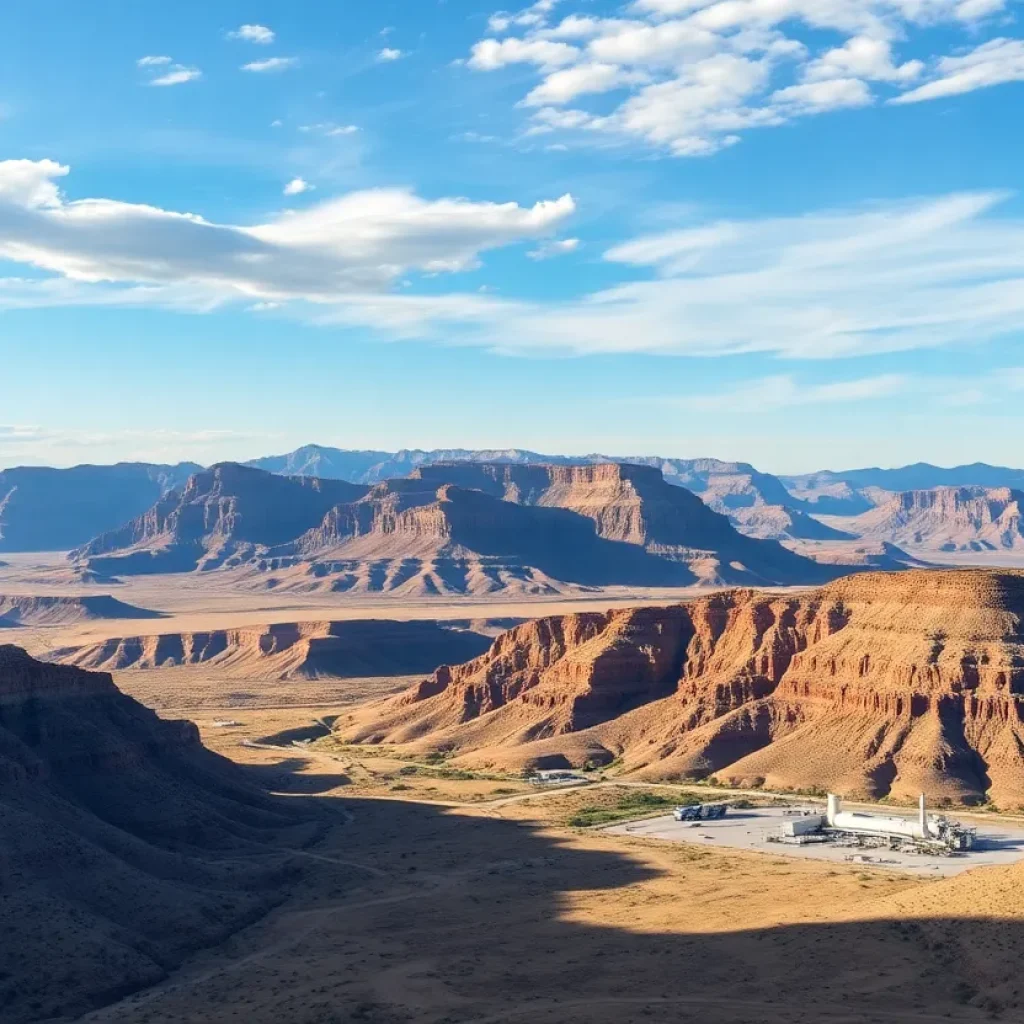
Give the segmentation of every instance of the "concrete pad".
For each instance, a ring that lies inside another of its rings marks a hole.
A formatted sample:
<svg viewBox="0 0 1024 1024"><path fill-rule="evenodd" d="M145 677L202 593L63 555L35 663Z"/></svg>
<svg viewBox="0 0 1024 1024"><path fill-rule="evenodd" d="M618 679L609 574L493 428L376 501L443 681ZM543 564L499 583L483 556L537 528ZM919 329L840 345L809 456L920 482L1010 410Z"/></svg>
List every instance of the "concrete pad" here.
<svg viewBox="0 0 1024 1024"><path fill-rule="evenodd" d="M698 822L676 822L670 814L653 818L608 826L605 831L614 833L662 840L753 851L782 856L823 860L851 866L899 871L933 877L950 876L975 867L1010 864L1024 858L1024 828L978 823L976 846L972 851L945 856L891 852L887 849L862 849L825 843L798 846L768 841L768 835L779 835L782 823L793 818L780 807L730 811L724 819ZM807 806L799 809L822 814L823 806ZM887 808L885 814L894 813Z"/></svg>

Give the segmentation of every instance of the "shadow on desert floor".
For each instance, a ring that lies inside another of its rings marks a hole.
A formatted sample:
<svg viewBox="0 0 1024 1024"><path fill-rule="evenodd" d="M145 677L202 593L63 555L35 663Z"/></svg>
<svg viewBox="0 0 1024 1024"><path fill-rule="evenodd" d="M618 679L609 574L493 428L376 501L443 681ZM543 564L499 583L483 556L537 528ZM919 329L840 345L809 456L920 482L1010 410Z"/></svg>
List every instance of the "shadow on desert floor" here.
<svg viewBox="0 0 1024 1024"><path fill-rule="evenodd" d="M299 797L350 818L316 846L295 853L309 869L281 908L217 949L200 953L165 983L87 1016L93 1022L304 1024L500 1024L586 1024L697 1021L714 1024L967 1021L1024 1019L1019 965L1024 949L1020 888L1002 868L938 883L781 861L770 856L732 856L684 845L671 848L422 804L332 797ZM272 767L280 776L299 758ZM316 792L308 783L290 792ZM1016 908L1005 901L1016 890Z"/></svg>

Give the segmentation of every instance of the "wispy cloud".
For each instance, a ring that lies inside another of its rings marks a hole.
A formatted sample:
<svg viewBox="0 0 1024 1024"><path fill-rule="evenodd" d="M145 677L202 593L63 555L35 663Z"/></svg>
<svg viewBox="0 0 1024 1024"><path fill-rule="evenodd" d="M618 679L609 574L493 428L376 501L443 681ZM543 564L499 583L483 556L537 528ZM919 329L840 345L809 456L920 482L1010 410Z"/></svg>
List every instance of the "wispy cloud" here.
<svg viewBox="0 0 1024 1024"><path fill-rule="evenodd" d="M330 122L325 123L307 124L298 126L298 130L303 133L313 133L322 135L326 137L342 137L352 135L357 133L361 130L357 125L351 124L340 125Z"/></svg>
<svg viewBox="0 0 1024 1024"><path fill-rule="evenodd" d="M406 55L402 50L395 48L385 47L380 50L377 55L377 60L381 62L390 62L397 61Z"/></svg>
<svg viewBox="0 0 1024 1024"><path fill-rule="evenodd" d="M780 374L749 382L719 393L676 396L662 400L693 411L712 412L749 413L768 412L800 406L827 405L880 400L907 391L909 380L903 375L889 374L818 384L802 383L792 375Z"/></svg>
<svg viewBox="0 0 1024 1024"><path fill-rule="evenodd" d="M105 199L67 201L56 184L68 175L68 168L53 161L0 161L0 257L46 270L70 281L88 285L161 286L196 291L209 301L302 299L318 303L335 302L348 294L384 290L408 272L453 273L474 267L483 251L549 236L575 211L571 195L525 207L512 203L474 202L462 199L426 200L402 189L382 189L351 193L322 202L299 213L285 212L256 225L215 224L199 216ZM7 295L32 293L24 281L18 289L0 279L0 306Z"/></svg>
<svg viewBox="0 0 1024 1024"><path fill-rule="evenodd" d="M299 63L298 59L293 57L274 57L248 63L242 66L241 70L252 73L279 73L297 67Z"/></svg>
<svg viewBox="0 0 1024 1024"><path fill-rule="evenodd" d="M578 249L581 241L577 238L567 238L547 241L527 253L528 257L535 261L541 261L570 253Z"/></svg>
<svg viewBox="0 0 1024 1024"><path fill-rule="evenodd" d="M949 97L1011 82L1024 81L1024 41L1001 38L990 41L961 56L944 57L937 61L929 82L890 100L894 104L907 104Z"/></svg>
<svg viewBox="0 0 1024 1024"><path fill-rule="evenodd" d="M411 273L442 274L474 269L485 251L520 242L534 243L527 253L550 255L573 250L573 239L554 240L576 208L571 196L532 205L423 199L403 190L374 190L337 197L251 225L215 224L201 217L105 199L69 200L60 191L69 169L53 161L0 162L0 257L53 274L44 280L0 279L0 307L116 303L204 309L229 301L299 303L292 315L375 329L385 335L485 346L498 351L540 355L647 353L709 357L757 352L802 359L843 358L1003 338L1024 332L1024 221L1005 211L1005 193L966 193L774 218L702 221L690 210L675 229L632 238L604 252L607 274L621 268L623 282L558 301L505 300L473 291L419 295L396 289Z"/></svg>
<svg viewBox="0 0 1024 1024"><path fill-rule="evenodd" d="M199 68L174 62L172 58L167 56L150 55L137 60L136 65L148 75L147 85L157 87L166 87L180 85L197 80L203 76Z"/></svg>

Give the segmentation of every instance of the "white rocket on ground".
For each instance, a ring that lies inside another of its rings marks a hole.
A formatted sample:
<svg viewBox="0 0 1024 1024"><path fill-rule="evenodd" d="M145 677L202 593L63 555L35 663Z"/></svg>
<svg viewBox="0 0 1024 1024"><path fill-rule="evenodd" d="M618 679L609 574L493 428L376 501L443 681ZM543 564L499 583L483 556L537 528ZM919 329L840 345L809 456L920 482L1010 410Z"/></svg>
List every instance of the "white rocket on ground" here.
<svg viewBox="0 0 1024 1024"><path fill-rule="evenodd" d="M924 793L919 796L918 815L915 820L894 816L842 810L842 800L840 796L829 793L827 800L826 823L828 828L853 833L878 836L898 836L926 842L939 838L940 830L937 824L928 816Z"/></svg>

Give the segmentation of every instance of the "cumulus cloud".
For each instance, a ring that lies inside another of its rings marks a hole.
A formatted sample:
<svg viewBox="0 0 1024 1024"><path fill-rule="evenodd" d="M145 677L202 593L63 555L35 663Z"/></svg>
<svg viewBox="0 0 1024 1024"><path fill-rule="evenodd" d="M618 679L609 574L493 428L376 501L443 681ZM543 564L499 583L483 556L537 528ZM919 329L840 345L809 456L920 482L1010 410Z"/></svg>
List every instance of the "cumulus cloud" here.
<svg viewBox="0 0 1024 1024"><path fill-rule="evenodd" d="M893 82L909 82L919 77L925 67L921 61L913 60L898 66L893 61L891 43L886 39L872 38L868 36L855 36L847 41L843 46L831 49L808 64L805 70L805 78L810 81L851 78Z"/></svg>
<svg viewBox="0 0 1024 1024"><path fill-rule="evenodd" d="M214 303L243 298L271 301L301 300L330 303L357 292L385 290L408 272L451 273L474 267L483 251L549 236L573 213L575 205L571 195L525 207L512 203L473 202L462 199L426 200L402 189L381 189L347 194L295 212L286 212L253 226L218 224L197 215L107 199L68 200L57 186L68 174L68 168L53 161L0 161L0 258L55 274L40 293L28 282L0 278L0 305L31 303L33 294L54 304L76 300L60 283L100 286L93 301L103 301L104 287L141 288L129 301Z"/></svg>
<svg viewBox="0 0 1024 1024"><path fill-rule="evenodd" d="M241 70L254 73L272 73L285 71L298 65L298 59L293 57L274 57L252 62L243 65Z"/></svg>
<svg viewBox="0 0 1024 1024"><path fill-rule="evenodd" d="M466 65L476 72L495 72L513 65L527 65L536 75L519 104L532 111L525 135L558 132L599 143L636 141L677 156L705 156L737 143L747 130L783 125L794 119L867 106L877 101L912 102L1022 78L1021 41L993 40L967 55L934 61L929 82L914 88L927 73L928 63L918 59L901 60L897 50L932 37L926 33L940 24L975 34L984 29L986 19L1005 10L1005 0L636 0L611 17L598 17L581 5L555 20L553 6L495 13L488 22L489 35L472 44ZM609 101L608 94L625 91Z"/></svg>
<svg viewBox="0 0 1024 1024"><path fill-rule="evenodd" d="M275 41L276 35L272 30L265 26L257 24L243 24L238 29L228 33L228 38L253 43L259 45L270 45Z"/></svg>
<svg viewBox="0 0 1024 1024"><path fill-rule="evenodd" d="M377 55L377 60L381 62L392 62L401 59L404 55L403 51L397 48L385 47L380 50Z"/></svg>
<svg viewBox="0 0 1024 1024"><path fill-rule="evenodd" d="M523 101L526 106L541 106L549 104L564 104L581 95L607 92L617 88L647 81L646 73L629 71L615 65L593 62L554 72L546 77L543 82L531 91Z"/></svg>
<svg viewBox="0 0 1024 1024"><path fill-rule="evenodd" d="M836 78L820 81L813 81L791 86L778 91L772 95L773 103L788 109L793 109L805 113L816 113L847 107L856 107L869 105L872 101L871 91L864 81L853 78Z"/></svg>
<svg viewBox="0 0 1024 1024"><path fill-rule="evenodd" d="M551 68L575 62L579 55L579 49L564 43L541 39L529 40L510 38L505 40L485 39L473 45L468 65L478 70L493 70L510 65L523 63L536 65L543 68Z"/></svg>
<svg viewBox="0 0 1024 1024"><path fill-rule="evenodd" d="M284 195L289 196L299 195L306 192L311 191L314 187L304 179L300 177L296 177L286 184L283 191Z"/></svg>

